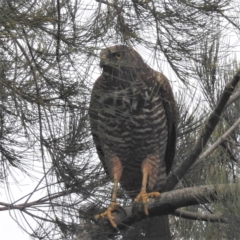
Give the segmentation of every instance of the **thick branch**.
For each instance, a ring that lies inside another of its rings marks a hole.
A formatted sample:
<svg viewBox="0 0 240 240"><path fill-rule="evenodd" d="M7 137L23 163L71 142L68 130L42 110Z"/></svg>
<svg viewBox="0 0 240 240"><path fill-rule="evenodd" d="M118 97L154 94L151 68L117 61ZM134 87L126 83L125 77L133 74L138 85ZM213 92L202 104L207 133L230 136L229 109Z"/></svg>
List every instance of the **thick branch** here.
<svg viewBox="0 0 240 240"><path fill-rule="evenodd" d="M182 189L163 193L158 197L153 199L149 199L148 205L149 215L148 217L152 217L171 214L175 214L176 209L188 206L202 204L211 203L216 201L220 201L228 197L239 189L240 183L238 184L227 184L211 185L196 187ZM147 218L143 211L143 208L141 204L136 205L138 206L127 206L123 208L119 208L113 213L114 219L118 225L118 229L125 229L135 223ZM110 225L107 219L103 219L98 221L100 227L96 230L98 234L109 232L109 237L116 232ZM205 219L213 220L214 216L216 222L216 215L212 216L211 215L207 216L201 216L203 221L205 217ZM218 222L227 222L222 215ZM198 219L202 219L199 216Z"/></svg>
<svg viewBox="0 0 240 240"><path fill-rule="evenodd" d="M240 79L240 70L238 70L236 74L230 82L226 85L222 95L215 109L211 114L206 123L204 126L203 130L193 149L186 157L174 172L172 172L167 180L166 184L163 191L167 191L173 189L176 185L183 177L187 172L189 169L197 159L198 158L210 137L216 126L220 120L220 117L228 101L236 86Z"/></svg>

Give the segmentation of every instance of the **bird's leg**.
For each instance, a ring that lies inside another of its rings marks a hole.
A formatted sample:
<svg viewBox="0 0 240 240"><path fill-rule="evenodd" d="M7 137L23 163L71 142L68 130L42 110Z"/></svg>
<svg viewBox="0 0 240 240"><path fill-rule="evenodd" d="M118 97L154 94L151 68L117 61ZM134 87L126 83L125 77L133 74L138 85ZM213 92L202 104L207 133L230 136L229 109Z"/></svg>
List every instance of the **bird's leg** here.
<svg viewBox="0 0 240 240"><path fill-rule="evenodd" d="M152 165L149 159L145 159L142 163L141 167L143 176L142 181L142 185L141 190L137 197L136 197L134 201L137 202L142 202L144 207L144 212L147 216L148 214L147 203L147 199L150 197L156 197L160 195L160 194L161 193L157 192L146 193L146 189L147 185L148 177L151 172Z"/></svg>
<svg viewBox="0 0 240 240"><path fill-rule="evenodd" d="M120 180L122 173L122 167L121 160L117 157L115 157L110 160L111 168L111 174L113 178L113 183L114 183L111 196L111 202L107 210L104 212L95 216L95 218L106 217L108 218L111 224L115 229L117 226L114 220L114 218L112 214L113 210L118 206L117 200L116 202L117 196L117 192L118 184Z"/></svg>

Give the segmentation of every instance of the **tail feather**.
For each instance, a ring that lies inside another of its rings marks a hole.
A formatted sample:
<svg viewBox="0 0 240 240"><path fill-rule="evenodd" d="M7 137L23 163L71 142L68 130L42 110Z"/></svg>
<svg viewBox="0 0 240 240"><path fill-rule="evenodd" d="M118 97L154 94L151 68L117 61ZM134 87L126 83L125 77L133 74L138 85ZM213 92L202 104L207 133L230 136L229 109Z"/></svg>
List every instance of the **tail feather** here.
<svg viewBox="0 0 240 240"><path fill-rule="evenodd" d="M168 216L157 216L159 217L148 218L150 219L145 219L142 221L133 225L125 234L123 238L123 240L171 240L171 236L170 231Z"/></svg>

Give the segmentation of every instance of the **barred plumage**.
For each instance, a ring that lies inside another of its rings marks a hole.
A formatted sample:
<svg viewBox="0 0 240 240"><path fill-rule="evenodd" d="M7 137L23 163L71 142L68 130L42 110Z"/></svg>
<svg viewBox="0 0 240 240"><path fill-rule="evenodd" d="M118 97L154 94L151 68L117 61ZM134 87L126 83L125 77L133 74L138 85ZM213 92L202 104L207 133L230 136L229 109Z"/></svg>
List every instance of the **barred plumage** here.
<svg viewBox="0 0 240 240"><path fill-rule="evenodd" d="M131 198L135 198L141 189L143 176L143 162L146 161L149 168L147 179L147 191L160 191L163 186L165 179L171 168L175 152L176 130L175 104L171 88L167 79L164 75L153 70L146 64L135 50L126 46L118 45L102 50L100 55L103 72L101 76L96 81L93 88L90 107L90 116L92 133L99 157L103 163L106 171L114 180L120 180L121 185L127 192ZM121 173L119 179L114 175L116 161L117 158L121 168ZM112 196L112 201L117 200Z"/></svg>

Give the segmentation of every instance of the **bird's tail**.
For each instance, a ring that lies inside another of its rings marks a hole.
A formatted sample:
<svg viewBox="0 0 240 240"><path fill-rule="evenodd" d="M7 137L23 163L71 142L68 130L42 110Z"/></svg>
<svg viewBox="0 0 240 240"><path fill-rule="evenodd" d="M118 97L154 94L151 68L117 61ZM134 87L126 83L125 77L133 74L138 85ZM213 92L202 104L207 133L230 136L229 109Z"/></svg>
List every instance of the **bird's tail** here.
<svg viewBox="0 0 240 240"><path fill-rule="evenodd" d="M126 233L123 239L124 240L171 240L171 236L170 231L168 216L156 216L158 217L153 217L148 219L144 219L144 220L133 225Z"/></svg>

